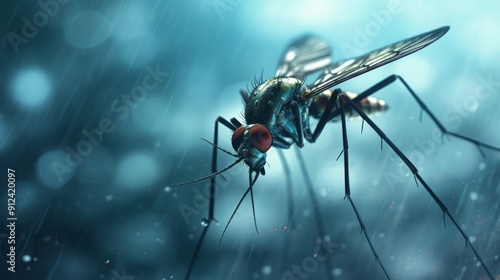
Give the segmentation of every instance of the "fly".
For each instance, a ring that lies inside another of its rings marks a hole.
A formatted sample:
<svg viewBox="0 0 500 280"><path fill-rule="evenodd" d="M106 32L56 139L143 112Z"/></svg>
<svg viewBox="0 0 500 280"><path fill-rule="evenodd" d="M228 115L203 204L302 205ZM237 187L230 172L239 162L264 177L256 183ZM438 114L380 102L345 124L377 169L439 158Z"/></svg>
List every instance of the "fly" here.
<svg viewBox="0 0 500 280"><path fill-rule="evenodd" d="M460 233L488 276L493 279L495 278L470 241L468 236L448 210L446 206L423 179L414 165L371 119L368 115L384 112L388 107L386 101L370 96L394 82L400 82L412 97L439 128L442 134L462 139L476 145L484 156L482 148L500 151L498 148L447 130L401 76L391 75L359 94L344 91L339 88L331 89L341 83L415 52L431 44L448 32L450 27L446 26L395 43L358 57L332 63L329 45L325 40L311 35L301 37L291 43L282 56L275 76L265 81L256 79L252 90L241 92L245 106L244 114L245 125L235 118L228 120L220 116L215 121L213 145L212 170L211 175L191 181L167 186L172 187L190 184L207 179L211 179L208 216L202 220L204 227L187 270L185 279L189 279L207 232L214 219L214 200L216 177L241 162L247 164L249 185L237 205L225 227L220 242L243 199L250 193L255 227L258 233L254 206L253 187L260 175L265 175L266 155L270 148L287 149L294 145L302 148L305 142L314 143L328 122L341 122L343 147L341 154L344 160L345 198L349 201L372 252L386 278L391 279L389 271L379 258L362 218L350 193L348 143L346 119L355 117L363 119L398 156L410 170L414 177L416 184L423 186L433 200L442 209L444 222L448 218ZM235 154L218 146L218 129L220 124L234 132L231 139ZM307 190L312 201L314 213L318 221L317 225L320 236L325 236L315 195L309 182ZM237 158L235 162L217 171L217 157L219 150ZM319 70L323 70L314 83L307 87L304 82L305 76ZM330 262L326 262L328 278L332 278L332 267ZM319 120L313 129L309 122L311 118ZM304 164L300 162L303 173L308 177Z"/></svg>

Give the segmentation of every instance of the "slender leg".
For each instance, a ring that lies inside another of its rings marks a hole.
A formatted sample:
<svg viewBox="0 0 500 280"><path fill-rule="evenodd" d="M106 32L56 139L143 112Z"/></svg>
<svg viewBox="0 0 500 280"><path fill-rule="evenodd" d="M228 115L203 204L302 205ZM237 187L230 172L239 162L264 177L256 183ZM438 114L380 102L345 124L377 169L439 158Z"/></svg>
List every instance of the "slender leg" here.
<svg viewBox="0 0 500 280"><path fill-rule="evenodd" d="M306 185L309 197L310 197L318 233L320 237L321 242L323 242L323 239L326 235L323 224L323 220L321 216L321 212L318 207L318 203L317 199L310 177L308 173L300 150L296 147L295 149L300 166L301 171ZM277 151L280 159L283 165L286 180L287 190L288 210L288 214L289 228L294 231L295 228L294 212L293 193L293 189L291 177L291 173L287 162L282 151L279 148ZM331 272L333 268L331 261L327 261L326 267L326 272L328 279L332 279L332 275ZM289 234L285 238L285 248L284 252L286 258L290 242Z"/></svg>
<svg viewBox="0 0 500 280"><path fill-rule="evenodd" d="M420 175L417 169L412 163L399 149L383 132L355 103L370 95L398 79L402 80L417 101L422 106L422 102L399 76L393 75L364 92L352 100L339 89L335 89L330 100L313 133L307 129L304 134L309 135L308 141L314 142L320 134L329 119L329 115L339 97L340 104L347 103L361 116L363 120L371 126L381 138L384 141L388 144L408 167L414 175L416 181L420 182L426 190L443 212L443 219L448 216L465 240L467 245L471 248L481 265L492 279L494 279L493 275L486 266L484 262L477 252L473 245L469 243L469 238L459 226L444 204L437 196ZM450 133L444 130L446 133L471 142L477 145L500 151L500 149L471 139L454 133ZM346 185L346 198L348 198L364 231L364 225L350 196L347 195L350 192L347 183ZM426 107L422 107L438 125L440 128L444 128ZM365 235L378 261L378 257L366 233ZM380 260L379 263L383 270L386 271ZM339 110L339 115L343 112ZM348 141L345 137L344 141ZM346 171L346 179L348 175ZM346 163L346 168L348 167ZM344 152L346 147L345 145Z"/></svg>
<svg viewBox="0 0 500 280"><path fill-rule="evenodd" d="M466 246L470 247L483 268L491 279L495 279L495 278L482 259L473 245L469 241L469 237L465 232L458 224L455 219L450 213L444 204L419 174L417 168L412 163L404 154L383 132L362 110L355 105L354 100L351 100L348 96L343 93L340 93L339 98L349 104L364 120L391 148L412 172L416 181L420 182L435 202L441 209L443 213L443 221L447 215L449 218L465 240ZM355 211L359 221L362 222L352 201L349 196L349 199ZM345 127L345 120L343 124ZM344 140L347 141L346 137Z"/></svg>
<svg viewBox="0 0 500 280"><path fill-rule="evenodd" d="M304 181L305 181L308 193L312 205L315 218L315 221L317 228L318 233L320 237L320 241L323 242L325 241L324 238L326 235L323 224L323 220L318 205L319 205L313 186L312 182L306 168L305 162L299 149L295 148L301 170L304 177ZM332 261L330 261L334 258L330 258L326 262L326 272L328 279L333 279L332 270L333 270Z"/></svg>
<svg viewBox="0 0 500 280"><path fill-rule="evenodd" d="M318 138L327 122L331 119L330 117L330 113L333 109L337 100L337 96L341 93L341 89L335 89L330 98L326 107L315 128L313 133L311 133L310 128L311 127L307 127L304 131L304 136L306 140L312 143L314 143L317 139Z"/></svg>
<svg viewBox="0 0 500 280"><path fill-rule="evenodd" d="M384 273L387 279L390 279L386 269L380 260L366 231L366 228L362 219L358 212L356 207L350 195L349 171L348 166L348 146L345 117L344 110L344 105L340 105L340 112L342 124L343 148L344 159L345 195L349 201L361 227L362 232L363 232L376 259ZM340 89L335 89L329 101L325 110L312 134L310 133L309 129L306 130L307 140L314 142L320 134L325 126L329 119L330 113L340 98L345 96ZM354 105L356 110L358 107ZM350 103L352 101L349 99Z"/></svg>
<svg viewBox="0 0 500 280"><path fill-rule="evenodd" d="M342 102L340 107L341 113L342 135L343 141L343 145L344 167L345 191L345 198L347 198L351 205L360 224L361 230L364 234L374 255L376 260L379 264L383 271L387 279L391 279L386 269L383 264L380 260L374 248L371 240L367 233L363 220L360 215L351 197L350 192L349 167L348 160L349 162L348 149L348 142L346 126L345 114L344 110L344 106ZM343 98L344 94L341 95Z"/></svg>
<svg viewBox="0 0 500 280"><path fill-rule="evenodd" d="M446 128L436 117L428 108L426 105L418 96L408 84L401 76L397 75L391 75L363 92L357 96L352 101L356 103L380 90L384 88L397 81L400 81L407 90L419 105L423 111L427 114L438 127L443 135L447 135L455 137L467 141L476 145L483 156L486 156L481 148L482 147L500 152L500 148L481 142L463 135L448 131ZM333 114L334 116L340 114L340 110L336 110Z"/></svg>
<svg viewBox="0 0 500 280"><path fill-rule="evenodd" d="M277 149L278 156L282 164L285 177L286 190L287 196L287 210L288 228L290 231L295 230L294 212L295 210L293 197L293 184L291 178L291 174L290 169L283 152L281 149ZM285 256L288 251L287 249L289 244L289 235L286 236L285 243Z"/></svg>
<svg viewBox="0 0 500 280"><path fill-rule="evenodd" d="M195 248L195 250L190 261L186 275L184 279L187 280L189 279L193 269L194 265L199 253L207 232L211 224L214 219L214 202L215 194L216 176L213 176L210 181L210 189L209 206L208 217L203 219L204 227L202 231L201 235ZM212 161L211 168L212 168L211 172L213 173L217 171L218 137L218 127L219 123L234 131L236 128L232 123L221 117L218 117L215 122L214 135L213 146Z"/></svg>

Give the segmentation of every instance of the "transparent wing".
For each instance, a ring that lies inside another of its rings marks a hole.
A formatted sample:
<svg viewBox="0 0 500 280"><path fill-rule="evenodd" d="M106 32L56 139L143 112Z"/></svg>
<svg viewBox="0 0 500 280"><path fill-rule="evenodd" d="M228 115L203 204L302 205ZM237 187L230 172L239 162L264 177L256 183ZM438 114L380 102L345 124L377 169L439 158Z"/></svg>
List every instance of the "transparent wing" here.
<svg viewBox="0 0 500 280"><path fill-rule="evenodd" d="M445 26L432 31L415 36L384 47L358 57L341 61L333 64L325 68L323 72L315 82L310 86L310 90L304 94L303 98L308 99L338 84L391 62L417 51L427 46L440 38L449 30L449 26Z"/></svg>
<svg viewBox="0 0 500 280"><path fill-rule="evenodd" d="M290 44L282 56L275 76L284 76L293 77L302 80L309 73L322 69L331 63L331 51L329 45L324 39L311 35L305 35L297 39Z"/></svg>

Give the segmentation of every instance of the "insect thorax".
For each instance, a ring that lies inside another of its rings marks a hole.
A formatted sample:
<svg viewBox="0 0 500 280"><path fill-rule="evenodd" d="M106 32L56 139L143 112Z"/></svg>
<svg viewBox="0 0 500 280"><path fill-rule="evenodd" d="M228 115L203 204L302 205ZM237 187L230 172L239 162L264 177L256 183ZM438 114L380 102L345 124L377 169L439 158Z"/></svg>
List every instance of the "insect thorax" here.
<svg viewBox="0 0 500 280"><path fill-rule="evenodd" d="M301 100L301 96L307 90L301 80L289 77L273 77L254 88L250 95L245 107L245 119L248 124L259 123L267 126L273 133L283 133L285 130L288 137L295 138L297 133L293 121L293 115L290 107L290 103L295 100L301 108L301 111L307 110L307 106Z"/></svg>

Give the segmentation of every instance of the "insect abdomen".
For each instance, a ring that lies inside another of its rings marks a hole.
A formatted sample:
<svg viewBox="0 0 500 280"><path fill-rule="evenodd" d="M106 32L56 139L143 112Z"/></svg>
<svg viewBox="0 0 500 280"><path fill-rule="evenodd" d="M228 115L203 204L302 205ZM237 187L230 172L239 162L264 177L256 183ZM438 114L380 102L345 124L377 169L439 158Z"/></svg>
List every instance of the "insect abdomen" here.
<svg viewBox="0 0 500 280"><path fill-rule="evenodd" d="M371 116L376 115L385 111L388 109L387 103L383 100L378 98L372 97L368 97L363 99L356 103L366 114ZM309 112L312 117L319 119L325 110L329 100L332 95L333 91L331 90L327 90L314 97L309 108ZM330 113L329 120L334 122L340 120L339 104L338 100L334 105L332 112ZM344 107L346 116L349 119L354 119L360 116L350 107ZM354 93L350 92L344 92L349 98L353 99L358 95Z"/></svg>

